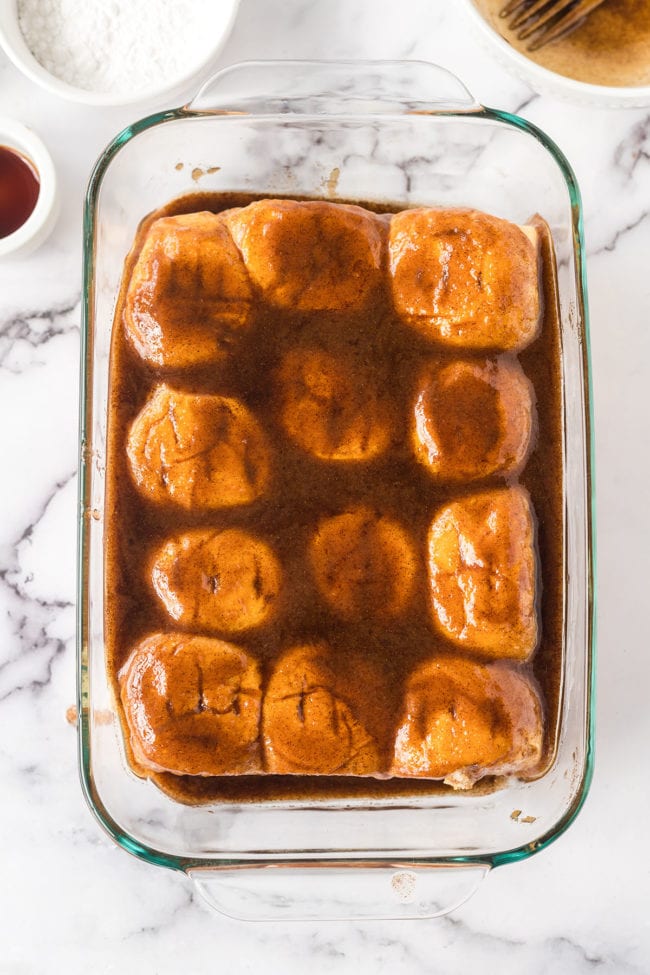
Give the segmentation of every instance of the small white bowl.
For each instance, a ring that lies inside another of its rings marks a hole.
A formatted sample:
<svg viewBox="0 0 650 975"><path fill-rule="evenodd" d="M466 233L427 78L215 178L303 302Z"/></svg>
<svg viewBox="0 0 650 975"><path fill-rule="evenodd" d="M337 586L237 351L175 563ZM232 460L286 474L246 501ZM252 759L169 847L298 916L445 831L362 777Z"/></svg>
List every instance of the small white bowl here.
<svg viewBox="0 0 650 975"><path fill-rule="evenodd" d="M89 105L114 107L154 101L186 91L218 55L230 35L236 16L240 0L221 0L212 4L212 19L202 25L202 31L209 34L213 40L204 57L182 75L168 78L160 85L127 93L95 92L71 85L52 74L40 64L31 52L20 29L17 11L17 0L0 0L0 44L7 56L21 72L34 82L54 94L70 101Z"/></svg>
<svg viewBox="0 0 650 975"><path fill-rule="evenodd" d="M40 186L38 198L34 209L25 222L12 233L0 239L0 258L11 256L24 256L44 242L54 227L59 211L59 200L57 174L51 156L40 138L30 129L15 120L0 116L0 144L16 150L31 162L38 175Z"/></svg>
<svg viewBox="0 0 650 975"><path fill-rule="evenodd" d="M635 108L650 106L650 86L621 87L600 85L578 81L559 74L536 63L511 46L490 24L472 0L460 0L460 4L477 34L479 40L504 67L539 93L552 95L559 98L597 107L619 108L624 107Z"/></svg>

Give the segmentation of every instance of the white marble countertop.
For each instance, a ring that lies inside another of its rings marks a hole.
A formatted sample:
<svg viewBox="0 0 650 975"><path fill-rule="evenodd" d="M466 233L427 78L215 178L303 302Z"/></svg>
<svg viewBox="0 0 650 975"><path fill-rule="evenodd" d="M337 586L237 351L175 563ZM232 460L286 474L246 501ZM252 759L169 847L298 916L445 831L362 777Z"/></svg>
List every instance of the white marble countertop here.
<svg viewBox="0 0 650 975"><path fill-rule="evenodd" d="M568 833L538 856L492 873L473 899L449 918L421 922L246 925L219 917L201 903L183 877L133 859L105 838L86 807L77 781L75 733L63 716L75 697L74 625L78 343L80 313L81 201L91 165L108 140L135 116L132 110L95 110L66 104L37 89L0 56L0 112L31 124L49 145L61 178L64 210L50 242L30 258L0 263L0 727L0 806L2 973L208 972L224 967L233 972L354 972L465 973L484 968L504 974L621 975L650 972L650 868L645 819L650 803L647 620L648 603L650 388L650 116L647 112L586 109L535 95L493 63L474 42L455 3L443 0L243 0L237 25L218 63L265 57L371 57L427 59L452 68L484 104L520 111L557 140L577 171L585 202L595 395L599 555L599 637L596 774L586 806Z"/></svg>

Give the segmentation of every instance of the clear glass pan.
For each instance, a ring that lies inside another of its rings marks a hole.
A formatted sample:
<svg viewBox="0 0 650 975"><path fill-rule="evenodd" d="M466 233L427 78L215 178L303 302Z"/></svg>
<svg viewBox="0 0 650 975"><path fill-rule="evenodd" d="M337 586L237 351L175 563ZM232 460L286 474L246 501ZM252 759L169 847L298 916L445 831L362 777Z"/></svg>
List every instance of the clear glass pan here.
<svg viewBox="0 0 650 975"><path fill-rule="evenodd" d="M149 117L124 130L102 154L89 181L84 224L84 314L82 356L78 629L80 758L83 787L95 816L119 845L148 861L190 873L213 905L227 914L245 917L421 917L441 914L463 901L490 867L521 859L543 848L569 826L584 800L593 769L594 556L589 355L580 195L567 160L546 136L523 119L479 106L454 76L431 64L412 62L270 62L235 65L212 78L189 106ZM103 636L103 526L109 343L123 263L141 218L174 197L194 189L356 198L403 204L469 205L522 224L536 211L549 223L557 255L562 343L565 492L565 613L561 726L556 756L548 772L535 782L512 781L504 789L485 796L459 794L380 800L285 802L189 807L178 804L129 771L106 675Z"/></svg>

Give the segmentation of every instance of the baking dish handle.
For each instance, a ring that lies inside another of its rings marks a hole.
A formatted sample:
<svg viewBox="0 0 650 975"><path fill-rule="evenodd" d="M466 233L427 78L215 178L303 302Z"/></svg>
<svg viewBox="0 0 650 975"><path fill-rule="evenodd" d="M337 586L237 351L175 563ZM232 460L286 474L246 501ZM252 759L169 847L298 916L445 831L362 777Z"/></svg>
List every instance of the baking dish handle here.
<svg viewBox="0 0 650 975"><path fill-rule="evenodd" d="M221 70L206 81L184 110L193 114L252 114L256 115L340 113L346 115L467 113L481 111L481 107L458 78L445 68L428 62L412 61L367 61L260 61L243 62Z"/></svg>
<svg viewBox="0 0 650 975"><path fill-rule="evenodd" d="M433 918L447 914L463 904L476 890L490 868L490 864L446 865L412 862L298 862L293 863L241 865L221 868L194 868L186 870L198 891L211 907L223 915L242 920L277 921L290 920L373 920Z"/></svg>

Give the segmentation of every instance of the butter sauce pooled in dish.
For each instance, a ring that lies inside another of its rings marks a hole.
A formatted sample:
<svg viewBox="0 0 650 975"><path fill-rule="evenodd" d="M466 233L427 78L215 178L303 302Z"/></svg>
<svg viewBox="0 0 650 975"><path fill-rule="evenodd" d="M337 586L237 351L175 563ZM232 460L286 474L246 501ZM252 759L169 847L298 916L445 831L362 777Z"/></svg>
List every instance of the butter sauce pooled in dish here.
<svg viewBox="0 0 650 975"><path fill-rule="evenodd" d="M113 329L110 378L105 542L106 630L109 677L120 713L127 757L134 771L182 802L304 797L405 795L451 789L495 789L509 776L540 776L555 752L562 664L562 480L559 324L550 233L539 217L520 227L476 210L423 208L391 213L374 205L257 198L241 194L199 194L174 201L143 222L127 261Z"/></svg>

